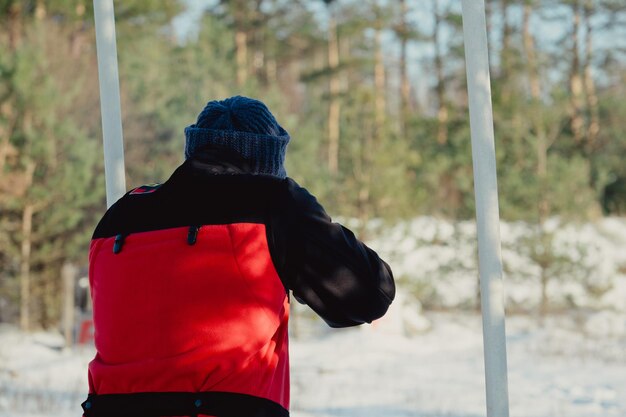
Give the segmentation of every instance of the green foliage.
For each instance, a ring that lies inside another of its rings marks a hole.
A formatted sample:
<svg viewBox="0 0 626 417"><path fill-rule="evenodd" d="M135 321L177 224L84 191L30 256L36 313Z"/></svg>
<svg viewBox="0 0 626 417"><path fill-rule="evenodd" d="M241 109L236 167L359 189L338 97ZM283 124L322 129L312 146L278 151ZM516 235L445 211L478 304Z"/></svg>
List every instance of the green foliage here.
<svg viewBox="0 0 626 417"><path fill-rule="evenodd" d="M5 111L4 118L12 118L12 124L3 126L8 135L8 145L15 154L3 162L3 177L15 180L15 188L5 188L2 196L3 212L2 235L10 255L18 259L24 235L11 232L18 230L24 208L28 205L33 206L30 265L33 295L42 295L35 298L33 306L45 306L33 311L41 324L46 325L56 322L58 298L60 288L59 269L64 261L84 262L89 238L85 228L94 224L94 207L100 204L104 193L101 186L99 145L75 120L64 118L75 97L61 87L67 80L63 74L52 71L57 65L59 42L68 42L67 33L57 32L54 24L43 22L25 28L23 35L24 44L4 62L11 70L3 73L2 84L6 92L4 109L13 108L13 112ZM2 289L14 288L18 275L17 262L10 262L9 267L0 271L7 286ZM60 37L52 40L47 36L52 33ZM53 292L42 291L42 287Z"/></svg>
<svg viewBox="0 0 626 417"><path fill-rule="evenodd" d="M417 188L421 190L416 196L415 204L425 213L440 213L451 218L466 219L474 216L471 149L469 129L466 115L460 112L456 112L451 117L449 125L449 137L447 142L442 144L437 142L437 123L435 119L418 116L412 122L411 146L419 157L414 161L415 175L418 182Z"/></svg>
<svg viewBox="0 0 626 417"><path fill-rule="evenodd" d="M443 56L442 83L446 119L438 118L435 64L432 54L432 2L410 3L411 15L401 24L398 2L335 1L331 7L337 23L339 63L335 69L328 65L328 14L303 1L257 0L224 1L203 13L197 36L181 41L173 37L172 20L182 9L182 1L131 0L115 1L128 186L164 181L183 158L183 132L208 101L242 93L265 101L292 136L286 164L289 174L315 194L333 216L356 220L361 233L370 219L395 221L425 214L464 220L474 218L473 176L463 61L460 10L456 2L441 3L439 48ZM41 323L53 323L58 313L58 299L48 294L59 288L59 265L69 260L85 266L89 236L105 206L91 0L0 0L0 299L12 306L18 301L22 215L25 205L34 204L31 269L36 303L46 306L37 313ZM618 35L625 8L618 1L595 0L594 16L606 19L608 25L594 27L597 50L590 61L597 84L599 130L596 143L576 142L570 125L572 93L566 83L574 65L568 34L560 44L545 45L541 30L534 35L537 46L537 69L542 86L540 99L529 95L529 67L518 22L511 21L508 49L501 50L502 33L493 33L492 79L500 208L504 219L537 222L553 216L580 221L597 215L609 192L617 192L616 201L626 201L619 184L626 181L626 128L624 124L626 71ZM397 48L401 39L408 40L413 107L405 123L401 119ZM328 161L328 117L331 98L340 106L339 169L332 174ZM569 29L572 8L568 2L556 0L550 4L567 12L551 14L538 8L533 18L537 27L558 22ZM385 62L384 109L380 111L381 85L376 83L376 47L374 32L381 27ZM245 69L237 59L236 30L246 34ZM582 119L587 127L594 113L588 93L582 92ZM545 142L546 174L540 174L540 144ZM329 79L339 79L339 92L331 97ZM550 276L560 275L550 270L561 262L555 258L544 267ZM617 214L620 206L604 204L608 214ZM237 72L243 69L247 80L238 85ZM447 133L443 140L439 137L442 119ZM2 320L16 311L0 309ZM28 167L34 167L32 183L28 184ZM416 62L411 51L420 51L422 61ZM494 8L493 28L501 25ZM428 295L427 282L417 291ZM510 2L511 11L521 3Z"/></svg>
<svg viewBox="0 0 626 417"><path fill-rule="evenodd" d="M344 99L345 110L341 122L341 132L343 139L340 150L342 156L341 175L336 185L338 198L332 200L337 204L333 209L340 213L349 213L363 221L373 218L395 219L411 215L411 173L406 167L417 157L415 151L409 149L407 142L399 139L387 125L380 132L375 125L374 92L370 87L363 86L352 89Z"/></svg>

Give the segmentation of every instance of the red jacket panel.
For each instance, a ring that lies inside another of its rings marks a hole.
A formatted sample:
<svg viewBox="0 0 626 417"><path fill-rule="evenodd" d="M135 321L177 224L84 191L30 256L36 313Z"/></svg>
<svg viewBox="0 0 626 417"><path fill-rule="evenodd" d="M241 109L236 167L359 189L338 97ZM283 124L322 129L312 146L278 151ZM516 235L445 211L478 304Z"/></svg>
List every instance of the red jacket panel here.
<svg viewBox="0 0 626 417"><path fill-rule="evenodd" d="M209 391L234 392L269 399L289 409L289 393L287 326L289 310L285 289L273 266L267 243L264 224L211 225L200 227L195 245L187 244L188 228L183 227L137 233L127 236L121 253L113 253L114 237L96 239L91 243L90 260L90 280L94 309L95 341L98 354L89 367L90 392L100 394L154 392L202 392Z"/></svg>

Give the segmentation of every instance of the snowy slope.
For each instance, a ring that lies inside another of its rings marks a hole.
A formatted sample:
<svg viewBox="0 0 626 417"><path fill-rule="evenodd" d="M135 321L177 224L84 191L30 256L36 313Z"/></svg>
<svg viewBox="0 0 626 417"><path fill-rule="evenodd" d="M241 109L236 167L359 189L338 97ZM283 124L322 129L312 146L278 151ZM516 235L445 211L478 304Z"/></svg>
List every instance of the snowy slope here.
<svg viewBox="0 0 626 417"><path fill-rule="evenodd" d="M485 415L485 399L480 316L474 313L461 313L459 307L471 306L475 299L476 281L475 225L471 222L452 223L439 219L424 217L384 230L379 239L370 243L390 264L403 286L388 315L371 326L356 329L332 330L302 313L307 308L295 305L291 345L293 417L472 417ZM546 225L551 236L550 249L564 264L555 270L548 292L552 302L579 307L548 318L540 325L537 316L515 316L507 318L511 417L626 417L626 219L604 219L596 223L573 225L553 219ZM0 324L0 417L61 417L81 415L80 405L87 393L86 367L94 354L93 347L63 351L61 336L48 333L25 335L8 326ZM529 253L534 228L522 223L502 223L502 235L506 293L509 306L535 313L539 300L539 270ZM423 313L415 298L415 288L427 288L439 307L448 307L449 313Z"/></svg>
<svg viewBox="0 0 626 417"><path fill-rule="evenodd" d="M480 317L474 314L426 314L431 327L424 333L408 337L381 325L345 330L310 330L308 335L292 341L292 416L297 417L374 417L427 416L472 417L485 415L485 401ZM542 328L534 320L526 317L513 317L508 320L508 337L511 416L526 417L626 417L626 330L616 335L614 327L596 328L593 321L606 322L607 317L592 317L586 320L572 316L548 319ZM5 328L0 333L0 417L50 417L80 415L79 405L86 393L86 365L94 353L91 349L64 351L56 350L48 335L25 336ZM611 319L626 327L626 316L617 315Z"/></svg>
<svg viewBox="0 0 626 417"><path fill-rule="evenodd" d="M293 349L294 377L294 417L438 416L469 417L485 415L485 401L480 317L441 314L428 316L432 323L432 331L410 338L373 331L359 332L345 331L314 342L296 343ZM511 416L544 417L596 417L626 416L626 338L587 336L576 329L577 323L571 318L552 319L543 329L527 318L515 317L508 321L509 375Z"/></svg>

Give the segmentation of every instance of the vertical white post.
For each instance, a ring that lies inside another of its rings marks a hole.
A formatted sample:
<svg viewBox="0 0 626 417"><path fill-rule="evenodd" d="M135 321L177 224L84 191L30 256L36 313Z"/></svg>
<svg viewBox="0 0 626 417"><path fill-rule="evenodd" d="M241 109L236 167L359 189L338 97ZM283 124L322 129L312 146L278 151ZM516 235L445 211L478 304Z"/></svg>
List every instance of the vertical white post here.
<svg viewBox="0 0 626 417"><path fill-rule="evenodd" d="M113 0L94 0L94 15L95 19L101 111L103 134L107 205L109 207L126 192L123 140L121 114L119 79L116 43L115 22Z"/></svg>
<svg viewBox="0 0 626 417"><path fill-rule="evenodd" d="M499 215L494 136L485 12L484 0L462 0L464 38L468 86L474 180L479 251L479 260L485 365L487 412L487 417L505 417L509 416L503 282L499 225Z"/></svg>

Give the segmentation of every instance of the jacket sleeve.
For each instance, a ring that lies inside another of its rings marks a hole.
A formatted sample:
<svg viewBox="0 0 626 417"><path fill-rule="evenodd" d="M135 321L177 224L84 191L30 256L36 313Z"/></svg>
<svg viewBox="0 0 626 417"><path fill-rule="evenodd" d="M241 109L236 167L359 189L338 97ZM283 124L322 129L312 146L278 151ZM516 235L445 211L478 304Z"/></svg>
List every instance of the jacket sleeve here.
<svg viewBox="0 0 626 417"><path fill-rule="evenodd" d="M395 285L390 267L371 249L357 239L350 230L337 223L333 223L315 197L291 179L287 179L287 198L288 203L279 227L274 228L272 238L276 252L281 259L283 280L298 301L308 305L332 327L348 327L372 321L384 315L395 295Z"/></svg>

